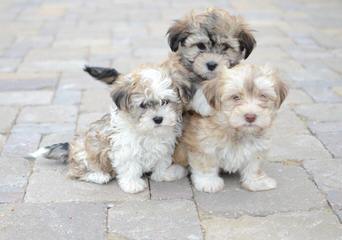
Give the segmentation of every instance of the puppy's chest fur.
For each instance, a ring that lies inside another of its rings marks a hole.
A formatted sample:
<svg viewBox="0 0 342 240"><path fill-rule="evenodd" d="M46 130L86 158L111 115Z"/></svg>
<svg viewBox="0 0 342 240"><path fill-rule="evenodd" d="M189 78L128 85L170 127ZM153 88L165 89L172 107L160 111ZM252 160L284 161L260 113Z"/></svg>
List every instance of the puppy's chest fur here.
<svg viewBox="0 0 342 240"><path fill-rule="evenodd" d="M250 134L242 134L234 130L219 125L204 118L192 117L191 119L185 127L185 132L182 140L188 147L192 151L201 153L207 156L209 161L215 161L217 166L228 172L236 172L244 166L250 161L252 161L256 158L263 158L268 149L269 143L268 137L264 135L257 136Z"/></svg>
<svg viewBox="0 0 342 240"><path fill-rule="evenodd" d="M257 138L253 136L244 136L237 140L228 136L225 142L217 138L215 144L216 146L214 154L215 154L219 163L220 168L227 172L236 172L242 167L250 161L252 161L257 158L263 158L265 153L268 148L268 140L265 138Z"/></svg>
<svg viewBox="0 0 342 240"><path fill-rule="evenodd" d="M142 133L127 125L119 120L113 119L111 123L116 132L110 136L110 140L111 150L109 154L110 159L114 168L118 167L128 161L136 162L143 170L145 172L151 171L154 168L158 161L163 161L171 157L176 143L177 131L171 128L165 131L161 135L155 132L147 133Z"/></svg>

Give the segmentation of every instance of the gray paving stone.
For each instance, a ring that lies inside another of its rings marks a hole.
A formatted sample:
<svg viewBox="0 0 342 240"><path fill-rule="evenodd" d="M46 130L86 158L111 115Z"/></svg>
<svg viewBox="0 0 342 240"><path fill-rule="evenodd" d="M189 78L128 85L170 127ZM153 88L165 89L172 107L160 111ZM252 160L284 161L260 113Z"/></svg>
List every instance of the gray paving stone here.
<svg viewBox="0 0 342 240"><path fill-rule="evenodd" d="M2 149L5 142L7 138L7 136L3 134L0 134L0 155L2 150Z"/></svg>
<svg viewBox="0 0 342 240"><path fill-rule="evenodd" d="M342 231L342 226L338 221L333 213L329 210L323 210L319 211L285 213L276 214L264 217L259 217L243 216L237 219L227 219L227 218L205 215L201 217L201 223L205 231L205 235L206 239L215 240L229 239L240 240L250 239L257 240L266 240L283 239L294 240L298 239L305 240L320 240L322 239L337 240L341 239Z"/></svg>
<svg viewBox="0 0 342 240"><path fill-rule="evenodd" d="M332 190L334 191L328 191L327 194L327 199L332 207L334 212L337 216L338 217L340 222L342 223L342 191L338 190L336 191Z"/></svg>
<svg viewBox="0 0 342 240"><path fill-rule="evenodd" d="M3 147L2 156L19 157L23 157L27 155L27 154L36 150L39 144L41 137L42 136L38 133L34 133L30 132L32 133L11 133Z"/></svg>
<svg viewBox="0 0 342 240"><path fill-rule="evenodd" d="M71 123L76 122L78 110L76 106L69 106L53 105L48 106L30 106L24 107L18 117L17 122L20 123Z"/></svg>
<svg viewBox="0 0 342 240"><path fill-rule="evenodd" d="M23 197L30 172L30 163L25 159L18 157L0 157L0 203L12 202L16 202L21 201Z"/></svg>
<svg viewBox="0 0 342 240"><path fill-rule="evenodd" d="M268 160L273 161L295 160L298 161L302 160L319 159L326 159L331 158L331 154L326 149L318 139L311 135L307 134L299 134L273 134L271 138L271 143L270 150L268 154Z"/></svg>
<svg viewBox="0 0 342 240"><path fill-rule="evenodd" d="M331 160L323 160L305 161L304 164L305 169L312 175L315 181L319 188L325 192L333 190L335 191L337 190L342 191L342 177L341 179L342 171L342 160L340 159L335 159Z"/></svg>
<svg viewBox="0 0 342 240"><path fill-rule="evenodd" d="M105 113L97 112L92 112L88 113L81 113L79 116L77 124L77 131L78 133L82 133L89 129L89 125L94 122L102 118L103 117Z"/></svg>
<svg viewBox="0 0 342 240"><path fill-rule="evenodd" d="M0 105L40 105L49 104L51 101L53 96L53 92L48 90L41 90L37 91L16 91L0 92Z"/></svg>
<svg viewBox="0 0 342 240"><path fill-rule="evenodd" d="M282 108L278 113L278 114L269 132L271 133L268 133L272 136L294 134L309 134L309 132L306 125L304 121L299 118L293 111L287 108Z"/></svg>
<svg viewBox="0 0 342 240"><path fill-rule="evenodd" d="M5 133L9 132L11 128L14 123L18 113L18 109L13 107L9 107L3 106L5 107L0 107L0 133Z"/></svg>
<svg viewBox="0 0 342 240"><path fill-rule="evenodd" d="M306 87L306 89L305 89L315 101L320 103L323 102L333 103L336 102L340 102L342 101L342 97L335 94L333 90L329 88L313 87Z"/></svg>
<svg viewBox="0 0 342 240"><path fill-rule="evenodd" d="M49 78L51 79L28 79L24 80L20 79L0 80L0 90L3 91L9 91L28 90L35 90L46 89L50 89L54 88L57 82L57 79L53 79Z"/></svg>
<svg viewBox="0 0 342 240"><path fill-rule="evenodd" d="M192 201L184 200L172 200L158 201L152 200L150 201L136 201L114 204L108 214L108 229L110 234L118 235L128 239L133 239L137 240L142 239L175 239L179 240L186 239L192 240L203 239L195 205ZM125 222L121 220L125 218Z"/></svg>
<svg viewBox="0 0 342 240"><path fill-rule="evenodd" d="M312 122L308 123L308 125L311 131L317 134L318 133L323 132L329 132L342 131L342 121L340 122Z"/></svg>
<svg viewBox="0 0 342 240"><path fill-rule="evenodd" d="M48 134L43 136L40 145L40 147L48 146L53 144L60 143L70 142L74 137L74 132L64 132L60 133L54 133Z"/></svg>
<svg viewBox="0 0 342 240"><path fill-rule="evenodd" d="M189 180L188 178L184 178L182 179L177 181L169 182L160 182L150 181L151 197L151 199L156 200L162 200L183 199L192 199L193 195Z"/></svg>
<svg viewBox="0 0 342 240"><path fill-rule="evenodd" d="M238 217L245 214L256 216L264 216L281 212L298 211L304 211L316 208L327 207L324 196L319 191L314 184L308 177L302 168L294 166L283 166L280 164L269 164L264 168L268 175L276 179L278 183L278 187L274 190L261 192L250 192L241 188L238 176L225 175L225 187L223 191L217 193L211 194L195 191L194 193L199 209L205 212L223 216L234 217Z"/></svg>
<svg viewBox="0 0 342 240"><path fill-rule="evenodd" d="M317 104L312 104L297 106L295 109L297 113L310 120L317 121L341 121L342 119L342 104L325 104L319 103Z"/></svg>
<svg viewBox="0 0 342 240"><path fill-rule="evenodd" d="M53 101L53 104L60 105L77 105L80 103L81 99L81 91L75 90L57 90L55 94L55 97Z"/></svg>
<svg viewBox="0 0 342 240"><path fill-rule="evenodd" d="M340 141L342 138L342 131L338 131L334 132L325 132L317 133L317 137L319 138L329 151L335 157L342 157L342 146Z"/></svg>
<svg viewBox="0 0 342 240"><path fill-rule="evenodd" d="M31 175L25 198L25 202L32 202L36 203L43 202L64 202L83 201L81 202L118 201L143 200L150 198L148 189L141 193L135 194L124 193L119 187L116 181L114 180L105 185L100 185L92 183L88 183L70 179L66 177L67 171L67 166L58 161L43 159L38 159L35 163L33 174Z"/></svg>
<svg viewBox="0 0 342 240"><path fill-rule="evenodd" d="M101 112L101 113L105 112L109 112L110 108L113 103L113 102L110 96L110 92L109 89L94 89L92 90L85 90L82 97L80 109L81 112Z"/></svg>
<svg viewBox="0 0 342 240"><path fill-rule="evenodd" d="M78 73L70 74L72 73L66 73L62 74L61 79L59 84L60 88L60 90L70 90L97 89L109 89L109 87L101 82L96 80L92 78L86 73L82 71L83 65L82 68L80 68Z"/></svg>
<svg viewBox="0 0 342 240"><path fill-rule="evenodd" d="M290 89L287 97L283 104L283 106L289 105L292 106L292 105L305 104L313 103L313 101L312 99L307 93L300 89Z"/></svg>
<svg viewBox="0 0 342 240"><path fill-rule="evenodd" d="M15 125L14 126L11 132L16 133L34 133L45 134L56 133L73 132L75 129L75 124L73 123L19 123Z"/></svg>
<svg viewBox="0 0 342 240"><path fill-rule="evenodd" d="M20 204L0 205L0 215L2 216L0 219L0 238L3 240L17 239L38 240L54 239L58 240L67 239L73 239L106 240L106 205L99 203L50 203L48 204Z"/></svg>

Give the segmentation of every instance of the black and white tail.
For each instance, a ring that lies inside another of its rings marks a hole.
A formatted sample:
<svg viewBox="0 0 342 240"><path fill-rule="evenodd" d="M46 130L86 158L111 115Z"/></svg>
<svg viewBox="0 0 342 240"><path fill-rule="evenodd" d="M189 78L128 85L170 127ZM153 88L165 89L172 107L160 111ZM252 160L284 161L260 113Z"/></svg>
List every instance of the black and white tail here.
<svg viewBox="0 0 342 240"><path fill-rule="evenodd" d="M111 84L119 77L120 73L118 73L118 71L113 68L109 68L95 67L85 66L83 70L96 79L110 85Z"/></svg>
<svg viewBox="0 0 342 240"><path fill-rule="evenodd" d="M36 151L30 154L25 158L31 160L32 160L36 159L40 157L47 158L47 159L60 160L64 162L67 162L69 154L69 143L57 143L59 144L55 144L48 146L40 148Z"/></svg>

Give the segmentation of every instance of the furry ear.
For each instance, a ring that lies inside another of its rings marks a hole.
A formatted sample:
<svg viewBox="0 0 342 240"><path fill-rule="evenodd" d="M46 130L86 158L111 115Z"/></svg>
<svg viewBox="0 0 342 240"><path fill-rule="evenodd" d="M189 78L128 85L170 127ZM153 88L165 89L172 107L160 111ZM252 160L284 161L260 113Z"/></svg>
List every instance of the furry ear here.
<svg viewBox="0 0 342 240"><path fill-rule="evenodd" d="M193 97L195 91L195 87L189 82L183 82L185 83L177 84L176 88L180 99L181 99L182 103L187 104L190 102Z"/></svg>
<svg viewBox="0 0 342 240"><path fill-rule="evenodd" d="M256 45L256 41L252 34L252 33L247 30L242 30L239 34L238 36L240 48L241 53L242 52L244 51L244 59L247 59L248 57L251 53Z"/></svg>
<svg viewBox="0 0 342 240"><path fill-rule="evenodd" d="M188 26L186 22L186 21L177 20L168 30L167 32L168 38L168 43L172 51L175 52L178 50L179 44L183 44L186 39L190 34L188 31Z"/></svg>
<svg viewBox="0 0 342 240"><path fill-rule="evenodd" d="M113 101L119 110L121 110L128 111L129 109L131 90L130 84L128 83L117 83L119 84L115 84L112 92L111 95Z"/></svg>
<svg viewBox="0 0 342 240"><path fill-rule="evenodd" d="M214 80L210 80L203 82L202 87L203 93L207 100L211 107L212 106L214 109L219 110L220 110L221 105L222 89L222 83L221 81L217 79L212 79Z"/></svg>
<svg viewBox="0 0 342 240"><path fill-rule="evenodd" d="M85 66L83 70L96 79L110 85L111 84L118 78L120 74L118 73L116 69L112 68L93 67Z"/></svg>
<svg viewBox="0 0 342 240"><path fill-rule="evenodd" d="M277 107L280 108L280 107L286 98L288 94L288 87L283 81L278 78L276 82L276 86L277 100Z"/></svg>

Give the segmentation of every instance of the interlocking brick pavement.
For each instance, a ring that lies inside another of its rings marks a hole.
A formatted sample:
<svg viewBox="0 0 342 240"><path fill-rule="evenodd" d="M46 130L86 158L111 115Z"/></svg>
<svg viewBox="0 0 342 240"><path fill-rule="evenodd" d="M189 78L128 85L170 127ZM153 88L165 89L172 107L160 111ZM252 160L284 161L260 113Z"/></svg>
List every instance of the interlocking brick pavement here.
<svg viewBox="0 0 342 240"><path fill-rule="evenodd" d="M78 0L1 0L0 5L0 234L0 239L97 239L151 239L155 240L170 239L208 239L292 239L310 240L315 239L342 240L341 142L342 136L342 2L338 0L323 1L319 0L262 0L258 1L240 0L157 1L151 0L100 0L96 1ZM122 72L126 72L142 63L156 63L166 57L169 51L165 35L168 26L175 20L194 8L205 8L210 6L223 7L232 13L244 16L254 30L258 45L247 61L259 64L270 63L279 69L282 76L291 85L291 91L270 133L273 138L272 147L266 168L270 175L278 180L278 189L269 192L251 193L240 188L237 176L225 176L226 187L223 192L214 194L200 193L194 190L188 178L172 183L160 183L150 182L148 190L135 195L123 193L115 181L103 186L65 179L66 167L60 163L47 160L27 161L22 156L46 144L70 140L74 133L84 130L87 124L108 110L110 103L107 86L93 80L82 71L83 64L114 66Z"/></svg>

